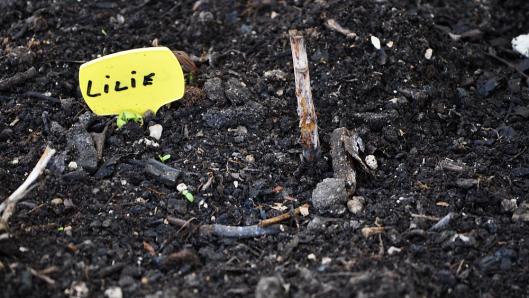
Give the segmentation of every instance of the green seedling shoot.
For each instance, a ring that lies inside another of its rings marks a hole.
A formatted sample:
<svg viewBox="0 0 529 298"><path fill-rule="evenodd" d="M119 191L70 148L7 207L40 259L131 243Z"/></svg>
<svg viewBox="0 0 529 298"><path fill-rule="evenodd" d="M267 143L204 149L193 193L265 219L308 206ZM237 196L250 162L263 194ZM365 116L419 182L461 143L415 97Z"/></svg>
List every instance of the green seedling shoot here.
<svg viewBox="0 0 529 298"><path fill-rule="evenodd" d="M161 162L165 162L171 158L171 155L169 154L166 154L162 155L158 155L158 157Z"/></svg>
<svg viewBox="0 0 529 298"><path fill-rule="evenodd" d="M192 193L187 190L187 185L183 183L181 183L177 185L177 191L185 197L188 201L192 203L194 201L194 197L193 197Z"/></svg>
<svg viewBox="0 0 529 298"><path fill-rule="evenodd" d="M143 119L141 115L133 112L123 112L118 115L116 122L118 128L120 128L130 121L133 121L137 123L142 126L143 126Z"/></svg>

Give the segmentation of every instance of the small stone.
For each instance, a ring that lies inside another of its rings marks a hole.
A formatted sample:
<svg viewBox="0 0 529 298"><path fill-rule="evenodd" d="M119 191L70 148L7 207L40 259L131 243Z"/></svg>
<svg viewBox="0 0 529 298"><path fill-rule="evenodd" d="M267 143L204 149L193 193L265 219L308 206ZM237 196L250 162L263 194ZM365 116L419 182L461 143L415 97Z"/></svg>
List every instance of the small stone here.
<svg viewBox="0 0 529 298"><path fill-rule="evenodd" d="M80 298L88 297L89 293L89 290L85 282L81 282L75 281L70 288L66 290L69 297L73 297Z"/></svg>
<svg viewBox="0 0 529 298"><path fill-rule="evenodd" d="M111 220L109 219L105 219L102 224L102 227L106 228L110 227L111 223Z"/></svg>
<svg viewBox="0 0 529 298"><path fill-rule="evenodd" d="M280 278L273 276L271 277L261 277L257 285L255 292L255 298L282 298L287 297L286 291Z"/></svg>
<svg viewBox="0 0 529 298"><path fill-rule="evenodd" d="M371 42L374 47L378 50L382 49L381 48L381 43L379 39L380 38L374 37L376 36L371 36Z"/></svg>
<svg viewBox="0 0 529 298"><path fill-rule="evenodd" d="M387 251L389 255L393 255L394 254L400 253L402 250L401 248L397 248L397 247L392 246L390 247L389 247Z"/></svg>
<svg viewBox="0 0 529 298"><path fill-rule="evenodd" d="M478 184L480 182L476 179L472 179L461 178L457 179L456 184L459 187L465 189L469 189Z"/></svg>
<svg viewBox="0 0 529 298"><path fill-rule="evenodd" d="M365 159L366 164L370 169L375 170L378 168L378 164L376 159L374 155L367 155Z"/></svg>
<svg viewBox="0 0 529 298"><path fill-rule="evenodd" d="M353 214L357 214L361 212L364 208L365 198L361 196L354 196L352 199L347 202L347 207L349 211Z"/></svg>
<svg viewBox="0 0 529 298"><path fill-rule="evenodd" d="M268 79L273 79L283 81L285 81L287 76L286 73L281 70L277 69L272 70L266 71L264 73L264 77Z"/></svg>
<svg viewBox="0 0 529 298"><path fill-rule="evenodd" d="M255 161L255 159L253 155L246 155L245 158L246 161L250 163L256 162Z"/></svg>
<svg viewBox="0 0 529 298"><path fill-rule="evenodd" d="M317 258L315 254L312 253L308 255L307 258L308 260L315 261Z"/></svg>
<svg viewBox="0 0 529 298"><path fill-rule="evenodd" d="M64 201L60 198L55 198L51 200L51 204L55 206L61 205L63 202Z"/></svg>
<svg viewBox="0 0 529 298"><path fill-rule="evenodd" d="M529 222L529 202L523 202L514 212L512 218L515 221L520 221Z"/></svg>
<svg viewBox="0 0 529 298"><path fill-rule="evenodd" d="M106 289L104 293L105 296L109 298L122 298L123 296L122 289L119 287L111 287L107 289Z"/></svg>
<svg viewBox="0 0 529 298"><path fill-rule="evenodd" d="M76 163L88 172L92 172L96 170L98 162L96 149L91 135L83 128L77 127L81 124L77 124L69 130L67 134L68 142L68 147L75 149Z"/></svg>
<svg viewBox="0 0 529 298"><path fill-rule="evenodd" d="M529 34L524 34L526 35L520 35L516 37L512 40L512 46L514 50L524 56L529 58Z"/></svg>
<svg viewBox="0 0 529 298"><path fill-rule="evenodd" d="M225 94L228 99L232 105L242 105L247 101L251 100L252 94L244 83L234 78L230 78L226 83Z"/></svg>
<svg viewBox="0 0 529 298"><path fill-rule="evenodd" d="M77 163L75 161L71 161L68 165L68 168L71 170L76 170L78 167Z"/></svg>
<svg viewBox="0 0 529 298"><path fill-rule="evenodd" d="M517 205L517 200L515 199L503 199L501 203L502 208L504 212L511 212L515 211L518 206Z"/></svg>
<svg viewBox="0 0 529 298"><path fill-rule="evenodd" d="M323 265L327 265L331 263L332 261L332 259L328 257L323 257L321 261L322 266Z"/></svg>
<svg viewBox="0 0 529 298"><path fill-rule="evenodd" d="M430 60L432 57L433 53L433 49L429 48L428 48L425 53L424 56L427 60Z"/></svg>
<svg viewBox="0 0 529 298"><path fill-rule="evenodd" d="M149 133L150 137L151 137L157 140L160 140L162 133L163 129L162 125L158 124L156 124L149 127Z"/></svg>
<svg viewBox="0 0 529 298"><path fill-rule="evenodd" d="M226 98L223 87L222 80L219 78L212 78L207 80L204 84L203 89L206 94L207 98L213 102L217 105L221 106L225 104L226 102Z"/></svg>
<svg viewBox="0 0 529 298"><path fill-rule="evenodd" d="M13 134L13 130L9 128L4 128L0 133L0 141L6 141L11 138L11 137Z"/></svg>
<svg viewBox="0 0 529 298"><path fill-rule="evenodd" d="M347 200L347 195L345 187L345 180L337 178L325 178L322 182L318 183L315 189L313 190L311 199L312 203L316 210L320 212L327 212L331 213L340 214L345 211L345 203Z"/></svg>
<svg viewBox="0 0 529 298"><path fill-rule="evenodd" d="M153 177L159 181L169 186L176 186L176 179L181 175L181 171L169 166L162 163L154 159L149 159L145 165L145 172Z"/></svg>

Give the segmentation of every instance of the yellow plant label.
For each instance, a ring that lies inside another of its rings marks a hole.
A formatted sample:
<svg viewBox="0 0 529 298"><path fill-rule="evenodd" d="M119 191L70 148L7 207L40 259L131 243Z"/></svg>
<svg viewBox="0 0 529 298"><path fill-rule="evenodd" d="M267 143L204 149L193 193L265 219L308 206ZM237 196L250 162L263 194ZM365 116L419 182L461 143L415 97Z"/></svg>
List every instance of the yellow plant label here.
<svg viewBox="0 0 529 298"><path fill-rule="evenodd" d="M90 109L97 115L114 115L124 112L131 112L142 114L149 110L156 112L163 105L182 98L184 94L185 82L181 66L171 50L165 47L155 47L151 48L136 49L120 52L102 57L82 64L79 71L79 82L82 95Z"/></svg>

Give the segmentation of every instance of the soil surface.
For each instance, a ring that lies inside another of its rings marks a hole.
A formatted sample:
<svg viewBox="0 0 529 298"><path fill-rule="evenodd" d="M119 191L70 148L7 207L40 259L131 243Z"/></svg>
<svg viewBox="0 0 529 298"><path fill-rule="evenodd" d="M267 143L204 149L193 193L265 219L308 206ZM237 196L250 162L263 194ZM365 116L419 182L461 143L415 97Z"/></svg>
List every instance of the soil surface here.
<svg viewBox="0 0 529 298"><path fill-rule="evenodd" d="M7 198L27 177L47 145L58 150L48 168L17 208L0 243L0 296L5 297L146 297L486 297L523 297L529 295L529 150L529 95L527 72L529 62L511 49L511 39L529 30L529 2L523 0L441 1L358 0L329 1L178 1L152 0L112 1L54 0L30 1L0 0L0 81L35 67L38 74L0 91L0 198ZM160 109L156 115L145 117L143 126L132 122L117 130L114 118L93 115L78 92L78 66L101 55L154 45L166 46L195 56L198 72L190 77L185 98ZM244 239L202 235L196 227L201 224L252 225L310 202L317 184L334 175L329 136L339 126L356 131L366 145L364 154L375 155L379 167L372 176L357 168L358 185L352 196L364 196L364 204L349 212L342 201L338 212L330 214L311 205L308 215L284 221L281 233ZM321 142L321 160L302 166L293 72L288 30L296 28L305 35ZM166 154L172 155L164 164L177 169L178 178L163 180L144 171L147 160ZM353 38L332 30L325 25L330 18L357 35ZM190 204L175 188L184 182L196 199ZM160 141L150 137L148 127L158 123L164 128ZM102 156L97 156L92 140L105 135ZM168 222L169 216L189 221L183 229ZM372 35L382 42L380 51L372 45Z"/></svg>

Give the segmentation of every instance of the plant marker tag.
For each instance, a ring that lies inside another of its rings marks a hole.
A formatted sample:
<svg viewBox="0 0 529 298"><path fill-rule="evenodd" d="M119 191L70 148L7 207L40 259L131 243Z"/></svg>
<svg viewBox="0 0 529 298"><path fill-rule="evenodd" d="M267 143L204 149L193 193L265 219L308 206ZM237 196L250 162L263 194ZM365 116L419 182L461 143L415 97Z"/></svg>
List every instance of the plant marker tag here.
<svg viewBox="0 0 529 298"><path fill-rule="evenodd" d="M143 115L148 109L155 113L163 105L182 98L184 94L185 82L181 66L171 50L165 47L154 47L129 50L112 54L82 64L79 71L79 82L81 91L86 103L96 115L116 115L122 112L133 112Z"/></svg>

